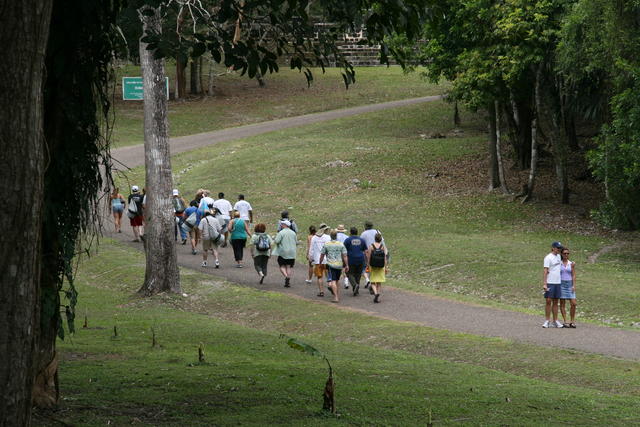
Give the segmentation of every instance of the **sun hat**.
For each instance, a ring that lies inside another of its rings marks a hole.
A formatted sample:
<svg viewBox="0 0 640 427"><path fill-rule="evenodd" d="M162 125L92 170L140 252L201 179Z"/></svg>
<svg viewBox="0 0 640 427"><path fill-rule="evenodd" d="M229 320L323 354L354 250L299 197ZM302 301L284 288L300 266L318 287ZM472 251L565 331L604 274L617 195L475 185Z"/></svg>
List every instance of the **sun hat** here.
<svg viewBox="0 0 640 427"><path fill-rule="evenodd" d="M340 232L345 233L346 231L346 229L344 225L343 224L339 224L336 229L337 232Z"/></svg>
<svg viewBox="0 0 640 427"><path fill-rule="evenodd" d="M286 225L287 227L291 227L291 222L288 220L285 220L281 221L281 223L282 225Z"/></svg>
<svg viewBox="0 0 640 427"><path fill-rule="evenodd" d="M139 187L137 185L133 185L131 188L132 193L133 192L137 192L139 191Z"/></svg>
<svg viewBox="0 0 640 427"><path fill-rule="evenodd" d="M316 235L320 237L321 236L325 234L325 231L329 228L326 223L321 223L316 233Z"/></svg>
<svg viewBox="0 0 640 427"><path fill-rule="evenodd" d="M179 193L178 189L173 189L173 193L172 191L173 196L178 196L179 194Z"/></svg>
<svg viewBox="0 0 640 427"><path fill-rule="evenodd" d="M562 244L560 242L556 241L551 244L552 249L553 248L562 248Z"/></svg>

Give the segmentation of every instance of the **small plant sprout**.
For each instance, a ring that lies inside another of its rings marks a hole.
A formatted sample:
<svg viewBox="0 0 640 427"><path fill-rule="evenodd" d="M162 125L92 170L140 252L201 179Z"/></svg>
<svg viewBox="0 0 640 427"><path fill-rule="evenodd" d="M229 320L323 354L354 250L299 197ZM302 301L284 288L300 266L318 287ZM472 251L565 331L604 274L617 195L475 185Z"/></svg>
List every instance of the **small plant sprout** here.
<svg viewBox="0 0 640 427"><path fill-rule="evenodd" d="M204 345L203 343L200 343L198 349L198 359L199 363L203 363L205 362L205 358Z"/></svg>
<svg viewBox="0 0 640 427"><path fill-rule="evenodd" d="M335 395L335 380L334 382L332 367L327 357L315 348L295 338L288 337L282 334L279 338L287 339L287 344L292 348L311 355L321 357L327 364L329 372L327 381L326 381L323 393L323 410L329 411L333 414L336 414Z"/></svg>

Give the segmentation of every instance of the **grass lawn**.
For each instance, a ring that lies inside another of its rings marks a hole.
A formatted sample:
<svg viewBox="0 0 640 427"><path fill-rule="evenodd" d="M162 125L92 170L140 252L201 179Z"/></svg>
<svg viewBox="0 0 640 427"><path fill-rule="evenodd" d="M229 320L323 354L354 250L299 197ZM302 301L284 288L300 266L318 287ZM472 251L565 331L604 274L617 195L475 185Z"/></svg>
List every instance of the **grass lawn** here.
<svg viewBox="0 0 640 427"><path fill-rule="evenodd" d="M638 363L440 331L407 323L387 321L329 306L233 285L190 270L182 271L183 288L188 297L164 295L144 299L134 295L144 276L143 254L107 239L101 246L98 255L81 263L76 281L80 294L76 335L60 344L62 404L56 412L37 412L34 424L103 425L107 424L184 425L425 425L431 412L434 425L537 425L560 424L585 425L629 425L640 422L637 408L640 401L640 367ZM320 410L326 369L321 359L294 351L279 337L281 333L299 338L326 353L335 369L338 417L329 416ZM204 345L206 361L198 364L197 346ZM158 346L151 348L151 328L156 332ZM89 328L79 328L86 313ZM114 338L113 327L117 326L118 336Z"/></svg>
<svg viewBox="0 0 640 427"><path fill-rule="evenodd" d="M259 220L274 225L281 210L287 207L301 228L324 221L331 225L362 226L365 220L371 220L383 233L392 253L390 285L410 290L510 309L542 313L542 261L552 241L559 240L572 249L572 258L577 264L578 319L623 326L640 321L638 302L640 265L637 261L637 247L628 243L629 236L593 233L593 224L572 213L572 207L560 207L543 200L524 205L486 191L484 123L477 115L463 114L463 126L455 131L451 124L451 106L442 101L374 113L272 133L243 140L223 143L177 156L172 160L175 184L183 194L191 195L200 187L225 192L229 197L244 192ZM623 243L620 250L610 252L593 264L587 263L587 258L604 246ZM143 180L143 168L138 168L129 175L130 182L140 184ZM336 159L351 163L346 167L328 167ZM551 171L542 169L541 180L551 177ZM427 138L434 132L441 133L444 138Z"/></svg>
<svg viewBox="0 0 640 427"><path fill-rule="evenodd" d="M407 98L439 94L445 91L446 86L430 84L421 78L418 73L404 74L399 66L391 67L363 67L356 70L357 83L345 90L339 69L327 68L324 75L320 69L314 70L314 83L308 88L304 75L295 70L283 68L279 72L266 77L267 86L261 89L255 80L250 80L235 73L226 74L224 69L218 68L214 71L224 74L215 78L215 94L210 97L193 97L179 101L169 101L170 136L175 137L210 131L285 117ZM119 87L122 76L140 76L140 71L137 67L127 66L118 70L116 93L118 98L114 105L115 119L112 143L114 147L143 143L143 110L141 101L122 101ZM175 68L167 68L173 89Z"/></svg>

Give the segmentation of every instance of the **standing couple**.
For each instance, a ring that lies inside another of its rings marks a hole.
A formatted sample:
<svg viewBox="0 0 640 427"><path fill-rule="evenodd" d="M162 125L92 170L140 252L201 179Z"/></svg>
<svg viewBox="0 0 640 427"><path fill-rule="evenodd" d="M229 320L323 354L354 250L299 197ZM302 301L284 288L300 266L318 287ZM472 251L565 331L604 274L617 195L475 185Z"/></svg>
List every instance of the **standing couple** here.
<svg viewBox="0 0 640 427"><path fill-rule="evenodd" d="M569 260L570 251L559 242L552 242L551 251L544 259L543 280L543 284L544 298L546 299L545 314L546 319L542 326L544 328L556 327L559 328L576 328L575 319L576 307L577 307L575 291L576 281L576 273L575 262ZM567 300L570 300L570 323L566 323L567 320L565 306ZM564 323L561 323L558 319L558 303L560 303L560 309ZM550 320L553 315L553 321Z"/></svg>

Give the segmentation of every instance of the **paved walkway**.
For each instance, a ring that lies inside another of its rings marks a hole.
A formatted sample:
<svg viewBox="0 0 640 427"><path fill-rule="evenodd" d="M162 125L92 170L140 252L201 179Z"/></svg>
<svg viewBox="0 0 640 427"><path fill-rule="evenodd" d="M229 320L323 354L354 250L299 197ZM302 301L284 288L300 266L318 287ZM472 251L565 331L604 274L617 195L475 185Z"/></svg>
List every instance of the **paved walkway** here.
<svg viewBox="0 0 640 427"><path fill-rule="evenodd" d="M385 318L419 323L426 326L490 337L497 337L516 341L594 353L632 360L640 360L640 332L579 323L577 329L541 329L542 316L534 316L516 312L467 304L405 291L386 286L380 304L374 304L366 289L354 298L349 291L344 292L340 304L330 304L336 308L347 307ZM283 281L274 258L270 262L270 271L263 285L259 285L248 251L244 255L248 265L241 269L234 267L231 247L223 249L221 259L222 267L218 269L200 267L202 258L191 254L188 246L178 245L178 261L180 265L224 278L236 283L261 289L295 295L320 303L329 303L329 293L323 298L316 297L317 287L305 284L306 266L297 264L291 288L283 288ZM435 100L440 97L427 97L334 111L284 119L171 140L173 153L186 151L223 141L255 135L262 133L385 108ZM114 150L113 154L117 159L131 167L143 164L143 152L140 145ZM132 240L131 228L125 225L123 234L116 234L106 231L105 235L124 241ZM132 246L142 249L141 243L128 243ZM111 223L107 222L107 227L112 230Z"/></svg>

